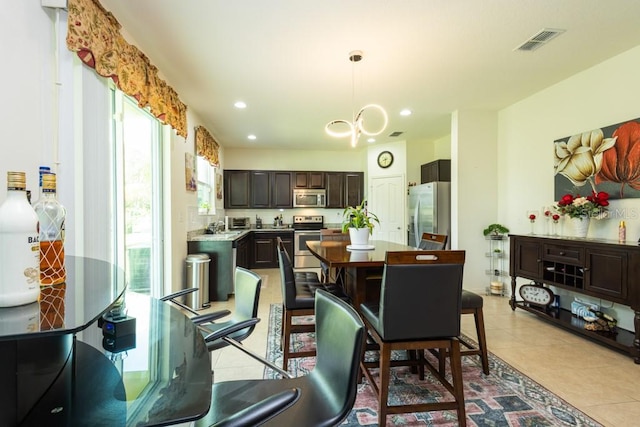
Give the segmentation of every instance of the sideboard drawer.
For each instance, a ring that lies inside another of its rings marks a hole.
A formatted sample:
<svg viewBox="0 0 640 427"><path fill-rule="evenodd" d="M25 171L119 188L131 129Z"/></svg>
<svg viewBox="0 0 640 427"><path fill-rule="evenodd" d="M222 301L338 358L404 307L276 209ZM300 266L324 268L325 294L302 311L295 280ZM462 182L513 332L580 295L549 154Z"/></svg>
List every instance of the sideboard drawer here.
<svg viewBox="0 0 640 427"><path fill-rule="evenodd" d="M543 258L546 260L559 262L576 265L584 265L584 249L580 247L548 244L543 244Z"/></svg>

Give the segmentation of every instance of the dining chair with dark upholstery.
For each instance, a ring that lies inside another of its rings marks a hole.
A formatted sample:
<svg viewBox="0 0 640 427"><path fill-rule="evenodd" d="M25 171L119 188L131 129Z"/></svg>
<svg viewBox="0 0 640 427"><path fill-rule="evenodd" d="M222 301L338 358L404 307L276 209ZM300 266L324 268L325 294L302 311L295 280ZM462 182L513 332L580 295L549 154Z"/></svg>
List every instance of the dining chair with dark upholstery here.
<svg viewBox="0 0 640 427"><path fill-rule="evenodd" d="M365 338L365 327L358 314L348 303L325 291L319 289L315 294L316 342L317 352L315 365L309 374L294 378L233 380L213 384L210 412L202 419L195 422L195 426L252 426L256 425L277 426L337 426L349 415L355 402L360 377L359 364L362 358Z"/></svg>
<svg viewBox="0 0 640 427"><path fill-rule="evenodd" d="M343 287L344 290L344 279L342 269L336 269L332 272L328 265L321 261L320 263L321 273L321 281L326 283L333 282ZM341 229L322 229L320 235L320 241L349 241L350 239L348 233L343 233Z"/></svg>
<svg viewBox="0 0 640 427"><path fill-rule="evenodd" d="M282 240L278 236L277 244L283 304L281 345L283 354L283 369L287 371L290 358L311 357L316 354L315 350L295 351L291 350L291 334L312 332L316 329L314 323L294 323L294 317L315 315L314 300L316 291L320 289L335 295L341 299L348 300L346 295L338 285L331 283L322 283L316 272L295 272L291 259Z"/></svg>
<svg viewBox="0 0 640 427"><path fill-rule="evenodd" d="M466 425L460 349L459 343L462 285L465 251L415 251L387 252L384 268L379 302L361 304L360 311L370 336L379 347L379 357L377 362L362 360L361 368L378 397L378 425L385 425L387 414L450 410L456 410L459 425ZM453 400L396 405L388 404L391 368L402 365L414 365L427 368L433 375L451 393ZM424 355L424 349L437 349L449 359L451 370L451 382ZM395 350L415 351L418 355L414 360L391 360L391 353ZM374 376L375 369L379 375Z"/></svg>
<svg viewBox="0 0 640 427"><path fill-rule="evenodd" d="M261 284L262 279L257 273L241 267L235 267L235 282L234 311L221 310L206 314L200 314L180 302L177 298L198 289L192 288L176 292L159 299L173 303L194 314L191 319L199 328L205 339L208 350L212 351L229 345L229 341L221 339L212 339L212 333L240 324L246 324L247 326L236 331L227 337L239 342L245 339L253 332L255 325L259 319L257 317ZM254 322L246 322L252 319L258 320ZM221 321L215 321L230 316L230 317Z"/></svg>
<svg viewBox="0 0 640 427"><path fill-rule="evenodd" d="M477 347L472 345L470 341L460 337L460 341L463 345L461 352L462 356L469 356L478 355L482 365L483 373L489 375L488 353L487 348L483 314L483 298L479 295L473 292L463 289L462 294L462 304L461 315L472 314L474 317L476 333L478 343ZM439 250L445 249L449 236L441 234L423 233L419 247L421 249ZM444 358L442 358L440 363L441 371L444 367Z"/></svg>

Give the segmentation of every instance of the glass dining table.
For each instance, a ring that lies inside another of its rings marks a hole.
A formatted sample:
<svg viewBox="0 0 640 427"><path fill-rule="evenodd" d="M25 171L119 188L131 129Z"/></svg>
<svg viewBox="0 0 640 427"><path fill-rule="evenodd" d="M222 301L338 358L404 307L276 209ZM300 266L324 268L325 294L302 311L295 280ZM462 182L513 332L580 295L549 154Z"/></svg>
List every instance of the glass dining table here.
<svg viewBox="0 0 640 427"><path fill-rule="evenodd" d="M133 426L170 425L192 421L205 415L209 411L212 385L210 358L203 337L192 321L179 310L150 296L126 291L126 276L123 269L111 263L91 258L68 256L66 260L67 279L65 283L41 288L40 301L17 307L0 308L0 409L0 426ZM106 315L112 328L99 327Z"/></svg>
<svg viewBox="0 0 640 427"><path fill-rule="evenodd" d="M352 249L349 241L340 241L324 240L322 241L307 241L307 247L311 253L331 269L336 269L343 275L342 280L347 294L351 299L355 308L359 308L360 304L366 301L378 301L380 294L380 282L387 251L412 251L418 249L408 245L379 240L370 240L368 249Z"/></svg>

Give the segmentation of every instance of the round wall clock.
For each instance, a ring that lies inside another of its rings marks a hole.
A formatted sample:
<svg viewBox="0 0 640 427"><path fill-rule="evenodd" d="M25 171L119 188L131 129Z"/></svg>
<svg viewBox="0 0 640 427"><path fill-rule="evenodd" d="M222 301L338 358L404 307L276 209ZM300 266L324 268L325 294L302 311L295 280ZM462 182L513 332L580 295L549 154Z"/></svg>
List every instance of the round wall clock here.
<svg viewBox="0 0 640 427"><path fill-rule="evenodd" d="M382 168L387 168L391 166L393 162L394 158L392 153L389 151L382 151L378 156L377 161L378 165Z"/></svg>
<svg viewBox="0 0 640 427"><path fill-rule="evenodd" d="M554 300L554 293L548 288L542 286L530 285L522 285L519 290L520 295L524 301L534 305L543 306L547 306L551 304Z"/></svg>

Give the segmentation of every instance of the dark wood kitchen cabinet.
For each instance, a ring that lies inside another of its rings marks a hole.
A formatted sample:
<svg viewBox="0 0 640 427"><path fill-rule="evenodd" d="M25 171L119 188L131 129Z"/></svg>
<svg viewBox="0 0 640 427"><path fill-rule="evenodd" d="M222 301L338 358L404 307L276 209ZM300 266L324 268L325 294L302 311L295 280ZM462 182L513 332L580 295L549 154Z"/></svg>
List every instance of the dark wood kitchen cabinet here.
<svg viewBox="0 0 640 427"><path fill-rule="evenodd" d="M251 260L250 258L251 254L250 249L250 243L252 239L251 233L247 233L247 234L240 238L234 241L233 244L236 250L236 266L237 266L249 269Z"/></svg>
<svg viewBox="0 0 640 427"><path fill-rule="evenodd" d="M629 353L634 359L635 363L640 363L640 284L636 281L640 274L640 249L638 245L600 239L580 239L576 240L559 237L510 235L510 260L511 294L510 304L512 309L520 308L533 313L548 321L616 349ZM569 309L537 306L518 299L516 295L516 277L529 279L539 286L552 286L611 302L629 306L635 313L634 321L635 331L627 331L617 326L615 333L584 330L585 321L571 314Z"/></svg>
<svg viewBox="0 0 640 427"><path fill-rule="evenodd" d="M445 159L440 159L442 160L437 160L421 165L421 183L428 183L432 182L443 181L447 182L451 181L451 160Z"/></svg>
<svg viewBox="0 0 640 427"><path fill-rule="evenodd" d="M246 170L224 170L224 207L229 209L242 208L250 208L250 171Z"/></svg>
<svg viewBox="0 0 640 427"><path fill-rule="evenodd" d="M343 208L347 206L354 206L358 205L362 202L364 191L364 172L327 172L325 178L327 197L327 208Z"/></svg>
<svg viewBox="0 0 640 427"><path fill-rule="evenodd" d="M271 207L271 173L266 171L252 171L250 184L251 204L251 208L267 208Z"/></svg>
<svg viewBox="0 0 640 427"><path fill-rule="evenodd" d="M326 192L326 208L345 208L345 198L344 193L345 189L344 180L344 173L340 172L327 172L325 176Z"/></svg>
<svg viewBox="0 0 640 427"><path fill-rule="evenodd" d="M277 238L280 237L285 245L287 251L293 258L293 231L284 231L282 232L253 232L253 256L251 266L251 268L278 268L277 245Z"/></svg>
<svg viewBox="0 0 640 427"><path fill-rule="evenodd" d="M272 174L271 199L271 208L293 208L292 180L292 175L290 172L282 171L274 171Z"/></svg>
<svg viewBox="0 0 640 427"><path fill-rule="evenodd" d="M224 170L225 202L224 208L228 209L243 208L293 208L292 185L292 174L288 171L260 171L238 170Z"/></svg>
<svg viewBox="0 0 640 427"><path fill-rule="evenodd" d="M358 205L362 202L363 198L364 184L364 173L360 172L346 172L345 175L345 206L354 206Z"/></svg>
<svg viewBox="0 0 640 427"><path fill-rule="evenodd" d="M294 178L294 188L325 189L324 177L325 173L320 171L309 171L307 172L293 172Z"/></svg>

